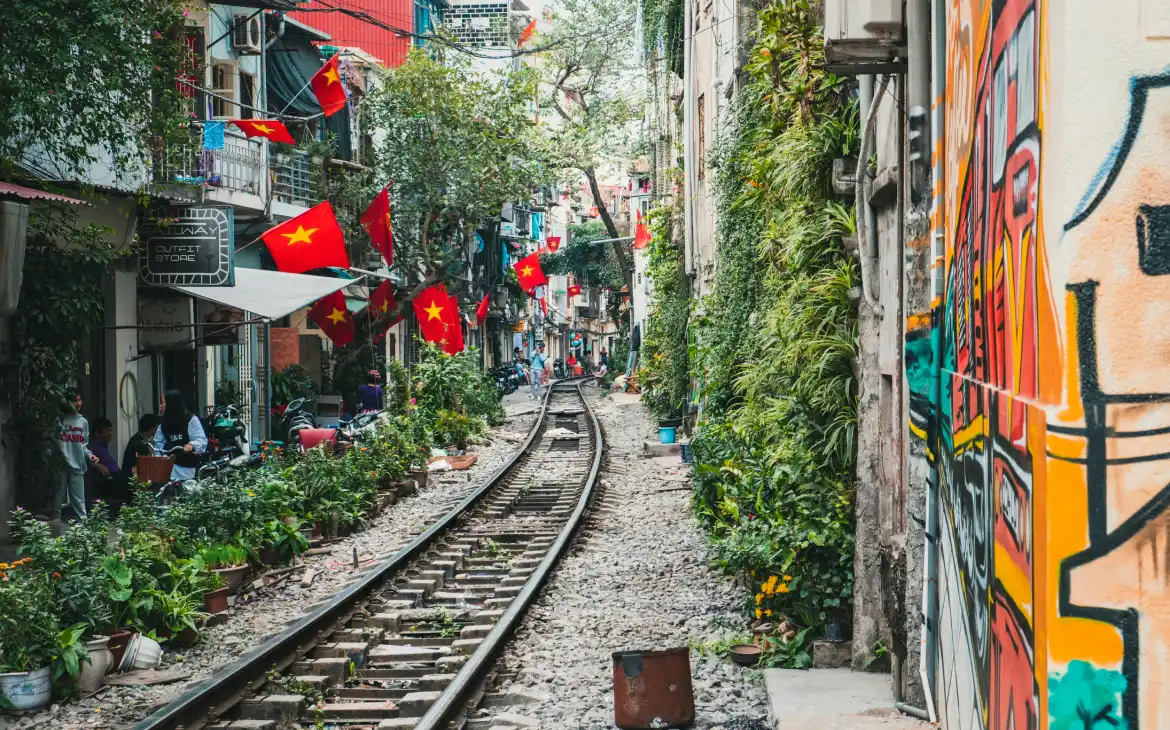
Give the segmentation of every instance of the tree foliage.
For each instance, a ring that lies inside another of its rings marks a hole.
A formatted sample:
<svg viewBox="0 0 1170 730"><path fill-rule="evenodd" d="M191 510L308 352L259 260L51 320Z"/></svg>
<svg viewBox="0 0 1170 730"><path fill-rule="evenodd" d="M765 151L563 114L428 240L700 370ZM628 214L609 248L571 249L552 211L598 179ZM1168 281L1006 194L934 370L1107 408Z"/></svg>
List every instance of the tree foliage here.
<svg viewBox="0 0 1170 730"><path fill-rule="evenodd" d="M180 0L10 0L0 5L0 96L5 110L0 115L0 170L37 152L35 165L55 167L47 171L57 178L67 178L105 152L121 169L146 158L149 140L181 132L179 124L188 116L175 80L187 59L183 35L184 3Z"/></svg>
<svg viewBox="0 0 1170 730"><path fill-rule="evenodd" d="M530 110L537 93L535 72L525 69L484 76L473 69L464 59L413 51L402 66L384 72L381 85L363 105L370 124L380 132L374 150L377 179L390 181L396 249L394 265L419 292L427 284L456 272L465 258L476 227L500 212L506 202L529 199L533 189L550 178L541 160Z"/></svg>
<svg viewBox="0 0 1170 730"><path fill-rule="evenodd" d="M677 418L683 415L690 391L687 337L690 302L683 260L683 247L675 224L681 216L681 200L672 205L656 208L647 217L652 236L646 273L652 285L652 294L643 347L644 366L640 373L641 398L659 418Z"/></svg>
<svg viewBox="0 0 1170 730"><path fill-rule="evenodd" d="M598 184L598 172L606 163L628 159L630 151L629 125L637 116L630 91L637 77L632 40L635 22L636 5L626 0L565 0L559 4L555 26L546 41L550 50L543 54L541 82L541 108L553 119L543 127L551 165L559 169L576 171L585 177L609 238L621 237ZM627 244L615 242L610 244L627 284L632 283L632 266Z"/></svg>
<svg viewBox="0 0 1170 730"><path fill-rule="evenodd" d="M589 221L581 224L568 225L569 242L562 245L556 253L542 258L542 268L547 275L567 275L575 277L576 284L615 289L620 289L624 284L623 275L608 243L598 243L609 236L601 221Z"/></svg>

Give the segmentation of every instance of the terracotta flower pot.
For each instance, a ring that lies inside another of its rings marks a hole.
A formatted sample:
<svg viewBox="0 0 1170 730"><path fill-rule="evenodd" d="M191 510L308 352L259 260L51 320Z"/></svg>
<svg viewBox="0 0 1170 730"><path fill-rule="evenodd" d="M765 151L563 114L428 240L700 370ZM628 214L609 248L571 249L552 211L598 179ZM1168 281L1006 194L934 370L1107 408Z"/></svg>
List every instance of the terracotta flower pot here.
<svg viewBox="0 0 1170 730"><path fill-rule="evenodd" d="M213 572L217 574L223 582L224 588L230 591L235 591L242 584L251 568L246 564L215 569Z"/></svg>
<svg viewBox="0 0 1170 730"><path fill-rule="evenodd" d="M226 611L228 607L228 596L230 589L226 586L217 590L209 592L204 595L204 599L205 611L210 614L217 614Z"/></svg>

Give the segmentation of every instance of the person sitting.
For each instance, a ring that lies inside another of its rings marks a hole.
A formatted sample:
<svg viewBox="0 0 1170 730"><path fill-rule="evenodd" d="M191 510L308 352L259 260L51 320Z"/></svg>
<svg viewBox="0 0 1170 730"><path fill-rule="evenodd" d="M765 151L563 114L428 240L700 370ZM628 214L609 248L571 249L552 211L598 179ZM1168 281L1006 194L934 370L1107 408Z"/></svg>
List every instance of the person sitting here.
<svg viewBox="0 0 1170 730"><path fill-rule="evenodd" d="M180 446L183 452L176 455L171 477L172 481L184 481L194 479L197 467L202 463L202 456L208 447L208 440L198 417L188 412L182 395L176 390L167 390L161 399L160 408L162 419L159 430L153 440L153 445L160 455L166 455L168 451Z"/></svg>
<svg viewBox="0 0 1170 730"><path fill-rule="evenodd" d="M98 460L91 465L92 485L92 494L102 499L108 499L104 495L110 491L111 483L119 471L118 462L108 449L113 438L114 430L112 422L108 418L101 417L94 420L92 425L90 451ZM92 504L92 500L87 500L87 505Z"/></svg>
<svg viewBox="0 0 1170 730"><path fill-rule="evenodd" d="M359 386L357 400L358 415L379 412L384 408L384 390L378 383L380 376L377 370L370 370L367 375L367 382Z"/></svg>
<svg viewBox="0 0 1170 730"><path fill-rule="evenodd" d="M138 424L138 430L130 439L123 453L121 468L119 474L128 484L129 478L137 475L137 460L139 456L152 456L152 444L155 440L161 421L160 417L154 414L146 414L140 417Z"/></svg>

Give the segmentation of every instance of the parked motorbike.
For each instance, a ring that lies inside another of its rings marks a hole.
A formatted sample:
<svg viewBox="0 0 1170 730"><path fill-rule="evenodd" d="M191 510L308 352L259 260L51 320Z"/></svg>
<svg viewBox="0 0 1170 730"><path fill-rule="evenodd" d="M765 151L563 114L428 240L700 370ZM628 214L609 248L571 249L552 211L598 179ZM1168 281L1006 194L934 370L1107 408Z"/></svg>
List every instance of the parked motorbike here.
<svg viewBox="0 0 1170 730"><path fill-rule="evenodd" d="M303 398L299 398L290 402L286 408L280 426L280 433L285 434L285 443L289 445L295 445L300 443L299 435L300 431L308 429L317 429L317 424L314 414L307 409L307 401Z"/></svg>
<svg viewBox="0 0 1170 730"><path fill-rule="evenodd" d="M208 452L212 461L217 461L225 458L229 460L249 455L249 446L246 436L246 428L237 405L225 405L216 409L204 424L204 429L210 438Z"/></svg>
<svg viewBox="0 0 1170 730"><path fill-rule="evenodd" d="M563 379L566 377L566 373L564 361L562 358L557 358L554 362L554 376L558 379Z"/></svg>

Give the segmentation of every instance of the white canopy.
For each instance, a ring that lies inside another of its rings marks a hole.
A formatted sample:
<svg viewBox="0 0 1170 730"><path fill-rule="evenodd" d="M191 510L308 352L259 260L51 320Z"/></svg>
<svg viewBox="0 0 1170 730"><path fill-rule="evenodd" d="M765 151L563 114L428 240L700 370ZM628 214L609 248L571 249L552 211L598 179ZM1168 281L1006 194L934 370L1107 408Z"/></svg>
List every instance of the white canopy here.
<svg viewBox="0 0 1170 730"><path fill-rule="evenodd" d="M266 319L278 319L307 306L326 295L356 283L361 280L323 277L279 272L248 268L235 268L235 287L175 286L171 288L197 298L242 310Z"/></svg>

